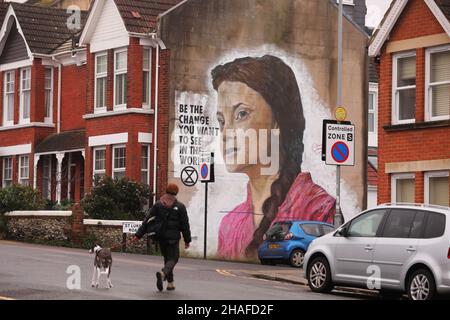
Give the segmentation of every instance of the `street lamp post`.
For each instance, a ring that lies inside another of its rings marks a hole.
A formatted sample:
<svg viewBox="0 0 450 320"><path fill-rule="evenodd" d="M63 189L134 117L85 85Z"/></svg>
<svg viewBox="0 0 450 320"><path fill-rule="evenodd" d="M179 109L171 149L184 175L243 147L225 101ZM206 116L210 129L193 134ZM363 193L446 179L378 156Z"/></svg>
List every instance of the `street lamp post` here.
<svg viewBox="0 0 450 320"><path fill-rule="evenodd" d="M343 60L343 0L340 0L339 3L338 32L338 73L337 77L338 81L337 86L337 107L342 106L342 82ZM338 227L343 224L344 219L341 211L340 202L340 186L341 166L337 164L336 169L336 211L334 219L334 226Z"/></svg>

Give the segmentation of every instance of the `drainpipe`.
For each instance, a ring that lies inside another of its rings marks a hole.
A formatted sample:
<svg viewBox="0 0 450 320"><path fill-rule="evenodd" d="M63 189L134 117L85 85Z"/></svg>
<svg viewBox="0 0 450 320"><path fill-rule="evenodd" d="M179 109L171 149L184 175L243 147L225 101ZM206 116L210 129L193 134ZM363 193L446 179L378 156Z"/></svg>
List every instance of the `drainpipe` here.
<svg viewBox="0 0 450 320"><path fill-rule="evenodd" d="M159 43L156 48L156 66L155 89L155 101L154 134L154 151L153 170L153 205L156 201L156 195L157 189L156 185L157 181L157 169L158 163L157 159L158 153L158 111L159 89L159 72L160 68L159 64L160 60L160 48Z"/></svg>
<svg viewBox="0 0 450 320"><path fill-rule="evenodd" d="M61 101L62 97L61 93L62 83L62 65L63 64L59 63L58 68L58 97L57 116L57 133L59 134L61 130Z"/></svg>

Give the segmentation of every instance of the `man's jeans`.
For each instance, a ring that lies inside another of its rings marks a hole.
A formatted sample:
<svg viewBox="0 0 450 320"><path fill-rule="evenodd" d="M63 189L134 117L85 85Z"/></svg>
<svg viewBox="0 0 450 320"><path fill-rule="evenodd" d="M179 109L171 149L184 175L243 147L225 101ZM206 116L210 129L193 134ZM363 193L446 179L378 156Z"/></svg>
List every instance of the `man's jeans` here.
<svg viewBox="0 0 450 320"><path fill-rule="evenodd" d="M179 240L168 240L170 241L160 240L159 243L162 255L164 256L164 267L162 270L164 273L168 282L174 282L173 270L179 259L180 252L179 249Z"/></svg>

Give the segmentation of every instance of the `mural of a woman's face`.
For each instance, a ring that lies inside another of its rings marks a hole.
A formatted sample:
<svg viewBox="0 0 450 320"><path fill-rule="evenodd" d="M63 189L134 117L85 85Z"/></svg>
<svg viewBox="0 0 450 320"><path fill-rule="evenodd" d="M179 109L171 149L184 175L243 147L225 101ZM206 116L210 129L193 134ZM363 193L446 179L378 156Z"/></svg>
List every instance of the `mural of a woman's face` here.
<svg viewBox="0 0 450 320"><path fill-rule="evenodd" d="M221 144L222 151L228 172L250 173L254 171L255 167L261 167L258 154L256 162L249 160L257 155L250 153L251 149L257 150L257 153L266 155L270 149L270 139L266 139L267 143L260 143L260 130L263 129L262 133L266 132L269 138L271 129L275 129L277 125L275 121L270 107L262 96L256 91L241 82L236 82L224 81L218 88L217 117L222 135ZM235 133L239 134L240 129L254 138L246 138L246 143L243 145L238 145L238 140ZM244 163L238 163L238 157L239 151L244 151L245 159ZM233 159L232 163L226 159ZM252 149L249 144L253 144Z"/></svg>

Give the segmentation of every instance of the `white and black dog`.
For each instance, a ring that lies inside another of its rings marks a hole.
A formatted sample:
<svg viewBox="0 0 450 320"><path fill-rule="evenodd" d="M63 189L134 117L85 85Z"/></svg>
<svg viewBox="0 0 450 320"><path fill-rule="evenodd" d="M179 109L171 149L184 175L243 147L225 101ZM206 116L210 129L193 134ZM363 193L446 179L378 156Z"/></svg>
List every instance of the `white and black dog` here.
<svg viewBox="0 0 450 320"><path fill-rule="evenodd" d="M95 253L94 266L94 272L91 284L92 287L98 288L100 276L102 274L107 274L107 284L109 288L112 288L113 286L110 279L110 276L112 264L112 259L111 250L108 248L102 248L97 244L88 251L91 253Z"/></svg>

